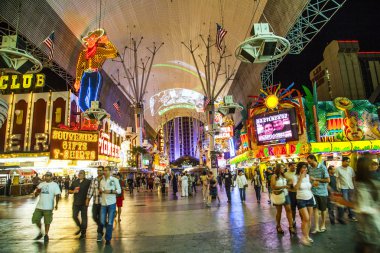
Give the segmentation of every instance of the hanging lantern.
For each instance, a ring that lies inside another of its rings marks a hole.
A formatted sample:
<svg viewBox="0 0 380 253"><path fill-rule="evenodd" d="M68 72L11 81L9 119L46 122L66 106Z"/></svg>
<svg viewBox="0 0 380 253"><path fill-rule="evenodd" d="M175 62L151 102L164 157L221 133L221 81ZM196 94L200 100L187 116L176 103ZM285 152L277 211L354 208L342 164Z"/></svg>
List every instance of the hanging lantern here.
<svg viewBox="0 0 380 253"><path fill-rule="evenodd" d="M7 118L8 110L8 104L4 99L0 98L0 129Z"/></svg>

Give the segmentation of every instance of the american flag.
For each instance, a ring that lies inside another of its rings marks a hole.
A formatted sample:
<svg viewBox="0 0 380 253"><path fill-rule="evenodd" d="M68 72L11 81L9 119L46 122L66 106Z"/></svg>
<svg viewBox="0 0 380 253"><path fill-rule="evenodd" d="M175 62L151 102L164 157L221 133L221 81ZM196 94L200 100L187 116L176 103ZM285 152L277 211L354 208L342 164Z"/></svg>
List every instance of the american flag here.
<svg viewBox="0 0 380 253"><path fill-rule="evenodd" d="M216 24L217 26L216 42L216 46L220 52L222 49L222 43L223 39L227 33L227 31L222 28L223 27L218 24Z"/></svg>
<svg viewBox="0 0 380 253"><path fill-rule="evenodd" d="M120 103L118 100L117 102L113 103L113 106L121 119Z"/></svg>
<svg viewBox="0 0 380 253"><path fill-rule="evenodd" d="M49 48L49 52L48 56L49 60L52 60L53 59L54 47L54 43L55 35L54 31L42 42Z"/></svg>

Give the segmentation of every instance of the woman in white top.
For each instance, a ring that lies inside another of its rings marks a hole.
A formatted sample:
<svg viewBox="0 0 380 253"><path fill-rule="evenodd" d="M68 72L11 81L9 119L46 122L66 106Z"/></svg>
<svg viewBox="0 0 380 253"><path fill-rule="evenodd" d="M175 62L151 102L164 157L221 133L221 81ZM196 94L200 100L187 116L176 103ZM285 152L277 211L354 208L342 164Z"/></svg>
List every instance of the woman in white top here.
<svg viewBox="0 0 380 253"><path fill-rule="evenodd" d="M240 197L242 202L245 202L245 191L248 184L247 180L245 176L242 172L243 171L239 170L238 175L236 181L239 189Z"/></svg>
<svg viewBox="0 0 380 253"><path fill-rule="evenodd" d="M295 234L295 230L292 224L293 224L293 220L292 215L290 204L290 196L289 198L287 187L288 189L287 181L284 175L285 167L283 164L277 164L273 174L271 178L271 185L272 193L277 195L279 194L283 194L285 195L285 199L284 203L280 204L274 204L272 205L276 206L277 211L276 216L276 222L277 224L276 229L278 234L284 234L284 232L281 227L281 218L283 206L285 207L286 214L289 224L289 230L290 234Z"/></svg>
<svg viewBox="0 0 380 253"><path fill-rule="evenodd" d="M309 247L313 241L309 236L311 225L311 218L313 211L314 201L313 194L311 190L312 186L309 176L307 173L307 168L308 166L306 162L298 162L295 175L293 179L293 184L296 191L297 204L301 218L302 222L301 227L303 235L303 238L301 239L301 243Z"/></svg>

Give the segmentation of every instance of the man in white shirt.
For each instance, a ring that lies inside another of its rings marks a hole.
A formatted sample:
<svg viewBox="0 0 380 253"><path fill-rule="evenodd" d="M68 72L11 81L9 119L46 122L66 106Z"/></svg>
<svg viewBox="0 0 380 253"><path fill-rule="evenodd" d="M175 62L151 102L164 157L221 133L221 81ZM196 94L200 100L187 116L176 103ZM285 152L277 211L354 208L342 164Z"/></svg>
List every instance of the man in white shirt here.
<svg viewBox="0 0 380 253"><path fill-rule="evenodd" d="M344 199L351 202L353 201L354 187L354 183L355 173L352 167L349 166L350 161L350 157L343 157L342 160L342 166L338 167L336 170L337 188L341 190ZM344 208L339 207L341 208L338 208L338 222L342 224L346 224L345 223L343 219L344 213ZM351 208L348 208L349 216L350 220L353 221L357 221L355 214Z"/></svg>
<svg viewBox="0 0 380 253"><path fill-rule="evenodd" d="M121 193L121 188L119 182L119 180L111 176L111 167L108 166L104 168L104 178L100 182L100 187L99 192L101 192L101 231L106 225L106 232L105 237L106 241L106 245L109 245L112 238L112 234L114 218L116 209L116 195ZM107 215L108 217L108 223L107 220Z"/></svg>
<svg viewBox="0 0 380 253"><path fill-rule="evenodd" d="M40 195L40 197L35 210L32 217L32 223L37 225L40 231L38 235L34 240L40 240L43 236L41 230L41 221L42 217L44 218L45 232L44 240L46 243L49 239L48 233L53 217L54 202L54 198L56 199L55 210L59 209L58 208L59 196L61 192L58 184L52 181L52 173L48 171L45 175L45 181L39 184L36 189L34 193L36 197Z"/></svg>

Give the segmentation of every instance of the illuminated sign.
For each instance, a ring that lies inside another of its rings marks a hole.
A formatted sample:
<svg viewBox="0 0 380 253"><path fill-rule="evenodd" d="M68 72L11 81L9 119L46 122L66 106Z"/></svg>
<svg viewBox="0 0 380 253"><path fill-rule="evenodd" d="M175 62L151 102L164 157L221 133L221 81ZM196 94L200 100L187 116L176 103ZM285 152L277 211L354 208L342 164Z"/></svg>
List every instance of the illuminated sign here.
<svg viewBox="0 0 380 253"><path fill-rule="evenodd" d="M331 142L331 151L334 152L344 152L351 151L351 142Z"/></svg>
<svg viewBox="0 0 380 253"><path fill-rule="evenodd" d="M259 147L255 152L254 158L261 158L273 156L294 155L299 154L303 154L308 152L309 148L308 149L308 144L296 143L298 144L286 144L271 146Z"/></svg>
<svg viewBox="0 0 380 253"><path fill-rule="evenodd" d="M44 87L45 85L45 75L43 74L25 74L21 75L17 74L12 74L14 75L4 75L0 76L0 90L4 91L5 90L13 91L20 90L31 90Z"/></svg>
<svg viewBox="0 0 380 253"><path fill-rule="evenodd" d="M331 152L331 143L310 143L311 147L310 153L314 153Z"/></svg>
<svg viewBox="0 0 380 253"><path fill-rule="evenodd" d="M351 142L352 147L352 151L369 150L374 149L376 148L372 148L372 146L371 141L355 141Z"/></svg>
<svg viewBox="0 0 380 253"><path fill-rule="evenodd" d="M35 144L32 148L33 151L46 151L49 149L48 142L48 134L44 133L35 133L35 140L36 140ZM12 134L8 140L8 145L6 148L7 151L15 152L22 151L21 148L22 135L20 134Z"/></svg>
<svg viewBox="0 0 380 253"><path fill-rule="evenodd" d="M101 133L99 140L99 153L103 155L119 158L120 158L120 147L110 142L110 138L108 134L104 133Z"/></svg>
<svg viewBox="0 0 380 253"><path fill-rule="evenodd" d="M203 109L204 97L205 96L200 93L192 90L179 88L173 88L175 89L170 89L162 91L158 93L151 97L149 102L150 104L150 109L153 117L157 111L161 115L170 110L176 108L196 109L199 110ZM176 105L178 107L172 107Z"/></svg>
<svg viewBox="0 0 380 253"><path fill-rule="evenodd" d="M256 129L258 144L260 145L264 144L269 143L283 142L293 140L298 140L298 131L297 124L293 123L297 122L294 109L287 109L276 112L257 115L254 117L254 121Z"/></svg>
<svg viewBox="0 0 380 253"><path fill-rule="evenodd" d="M219 134L215 135L214 139L224 139L231 138L233 135L233 127L231 126L227 127L221 127L219 130Z"/></svg>
<svg viewBox="0 0 380 253"><path fill-rule="evenodd" d="M75 131L56 129L52 129L51 138L50 157L51 159L66 160L98 160L98 142L99 136L97 132L83 131Z"/></svg>

